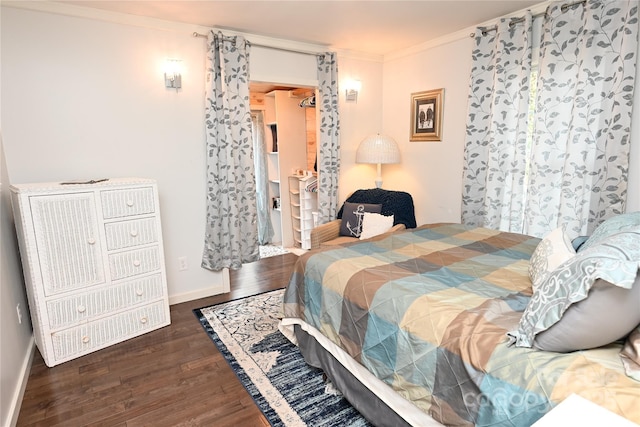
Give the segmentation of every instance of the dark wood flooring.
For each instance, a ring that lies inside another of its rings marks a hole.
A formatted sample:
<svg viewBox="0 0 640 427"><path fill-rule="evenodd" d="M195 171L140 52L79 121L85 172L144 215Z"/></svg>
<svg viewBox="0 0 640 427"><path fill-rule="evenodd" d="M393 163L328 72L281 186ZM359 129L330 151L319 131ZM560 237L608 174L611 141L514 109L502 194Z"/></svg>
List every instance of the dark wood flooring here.
<svg viewBox="0 0 640 427"><path fill-rule="evenodd" d="M291 253L263 259L230 272L231 292L171 306L172 325L51 368L46 367L37 349L18 419L17 426L217 426L268 426L269 424L215 346L206 335L191 309L210 305L283 287L287 283L297 257Z"/></svg>

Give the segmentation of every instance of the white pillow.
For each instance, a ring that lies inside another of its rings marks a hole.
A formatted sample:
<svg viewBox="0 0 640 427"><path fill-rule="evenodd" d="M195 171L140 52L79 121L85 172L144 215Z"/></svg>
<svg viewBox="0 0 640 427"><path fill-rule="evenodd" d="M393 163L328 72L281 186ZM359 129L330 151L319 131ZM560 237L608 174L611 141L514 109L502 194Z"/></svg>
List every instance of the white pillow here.
<svg viewBox="0 0 640 427"><path fill-rule="evenodd" d="M568 237L563 227L559 227L551 232L539 243L531 257L529 267L529 274L532 284L534 292L548 277L552 272L562 264L575 256L576 252L573 248L571 241Z"/></svg>
<svg viewBox="0 0 640 427"><path fill-rule="evenodd" d="M385 216L377 213L364 212L362 227L362 231L360 237L361 240L376 236L382 234L386 232L393 227L394 219L393 215L389 216Z"/></svg>

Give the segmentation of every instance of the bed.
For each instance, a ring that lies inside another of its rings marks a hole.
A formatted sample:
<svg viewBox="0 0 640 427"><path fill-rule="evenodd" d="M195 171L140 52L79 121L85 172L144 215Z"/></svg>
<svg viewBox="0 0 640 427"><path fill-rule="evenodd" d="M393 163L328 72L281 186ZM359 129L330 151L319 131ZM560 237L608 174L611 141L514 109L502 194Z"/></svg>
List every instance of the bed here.
<svg viewBox="0 0 640 427"><path fill-rule="evenodd" d="M308 252L299 258L285 293L281 331L299 347L308 363L321 368L356 408L375 425L530 426L569 395L575 393L636 423L640 423L640 383L629 376L619 356L626 341L620 339L597 348L563 353L519 346L514 337L533 297L530 260L542 240L523 235L455 224L429 224L417 228L340 246ZM640 311L640 292L634 291L632 304Z"/></svg>

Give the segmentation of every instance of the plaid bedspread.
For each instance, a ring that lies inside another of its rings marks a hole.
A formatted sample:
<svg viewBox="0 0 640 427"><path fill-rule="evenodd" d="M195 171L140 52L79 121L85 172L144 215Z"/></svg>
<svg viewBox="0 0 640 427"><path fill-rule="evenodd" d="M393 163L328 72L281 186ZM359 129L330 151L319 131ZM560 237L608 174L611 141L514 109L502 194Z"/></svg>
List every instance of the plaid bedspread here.
<svg viewBox="0 0 640 427"><path fill-rule="evenodd" d="M620 345L614 344L593 350L562 354L507 346L506 333L515 328L532 294L527 262L540 239L527 236L453 224L431 224L412 230L328 250L310 252L300 257L285 294L284 317L301 319L316 328L399 394L444 425L529 426L573 392L640 424L640 389L637 383L625 376L619 356Z"/></svg>

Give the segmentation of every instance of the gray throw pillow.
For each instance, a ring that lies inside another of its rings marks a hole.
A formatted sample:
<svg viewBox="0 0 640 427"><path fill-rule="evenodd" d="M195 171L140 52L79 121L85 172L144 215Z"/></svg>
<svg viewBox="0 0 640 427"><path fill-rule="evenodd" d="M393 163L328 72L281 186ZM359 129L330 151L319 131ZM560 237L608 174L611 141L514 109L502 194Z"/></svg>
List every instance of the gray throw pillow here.
<svg viewBox="0 0 640 427"><path fill-rule="evenodd" d="M362 231L362 225L365 212L374 213L380 213L382 208L382 204L369 204L345 202L343 209L342 220L340 230L340 235L359 238Z"/></svg>
<svg viewBox="0 0 640 427"><path fill-rule="evenodd" d="M599 278L619 287L631 290L637 278L640 265L640 226L638 230L623 232L609 236L597 245L581 251L575 256L562 264L548 276L544 283L539 286L533 294L519 322L517 330L508 333L516 347L532 347L536 335L550 328L559 321L570 306L587 298L591 288Z"/></svg>
<svg viewBox="0 0 640 427"><path fill-rule="evenodd" d="M594 348L605 345L625 337L640 323L640 276L635 281L631 289L622 288L603 280L597 280L590 290L586 299L573 304L568 308L559 321L548 329L537 334L534 341L534 346L544 351L565 352Z"/></svg>

